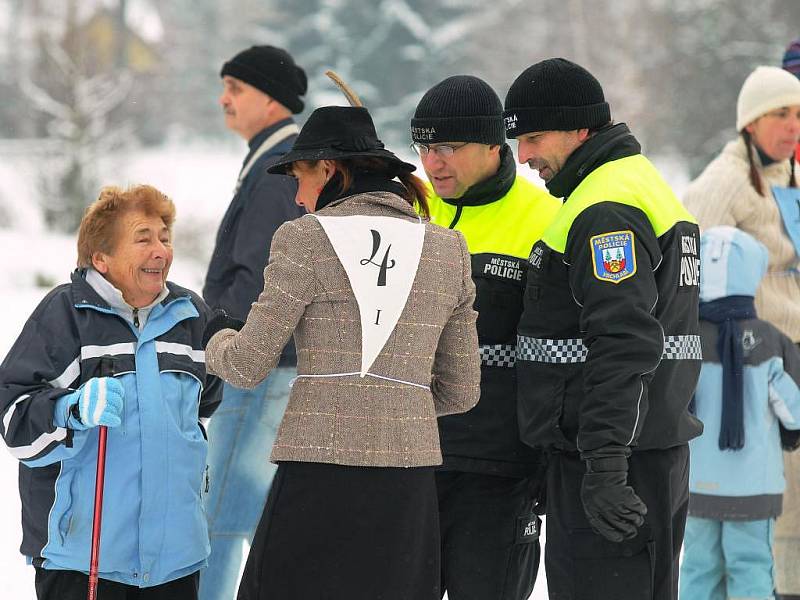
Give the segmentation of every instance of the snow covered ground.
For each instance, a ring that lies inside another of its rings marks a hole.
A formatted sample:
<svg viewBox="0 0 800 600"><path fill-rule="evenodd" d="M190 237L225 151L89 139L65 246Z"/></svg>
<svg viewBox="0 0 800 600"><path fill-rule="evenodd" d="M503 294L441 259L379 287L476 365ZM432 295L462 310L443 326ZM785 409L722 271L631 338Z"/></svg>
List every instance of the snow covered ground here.
<svg viewBox="0 0 800 600"><path fill-rule="evenodd" d="M115 162L125 166L112 171L117 175L104 177L104 183L124 186L135 183L150 183L168 194L177 204L175 259L169 279L199 290L217 226L226 207L244 152L244 147L231 146L222 148L198 147L175 147L117 157ZM22 156L0 158L0 216L5 212L6 222L0 224L0 244L4 261L4 275L0 280L0 358L4 357L32 310L53 285L66 281L75 261L75 237L56 234L45 230L33 201L33 172ZM18 550L21 539L19 496L17 492L17 463L5 450L0 449L0 586L0 597L4 600L34 600L32 567L27 567ZM686 183L677 164L664 162L661 166L678 192ZM543 565L531 600L547 599ZM525 167L519 171L525 176L535 178L535 174Z"/></svg>

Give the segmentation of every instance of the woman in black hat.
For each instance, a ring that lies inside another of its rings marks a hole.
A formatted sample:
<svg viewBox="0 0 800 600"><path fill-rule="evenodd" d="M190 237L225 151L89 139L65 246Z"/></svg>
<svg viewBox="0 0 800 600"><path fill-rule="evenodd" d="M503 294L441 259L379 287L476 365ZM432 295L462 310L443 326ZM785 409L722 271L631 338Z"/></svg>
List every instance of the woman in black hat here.
<svg viewBox="0 0 800 600"><path fill-rule="evenodd" d="M426 186L413 173L415 166L404 162L385 148L377 136L367 108L330 106L317 109L310 117L290 152L268 170L273 173L284 173L294 176L298 181L297 203L312 213L325 207L336 200L364 192L391 192L403 198L424 216L428 214Z"/></svg>
<svg viewBox="0 0 800 600"><path fill-rule="evenodd" d="M239 387L252 387L265 378L292 332L297 346L298 373L270 458L279 465L247 562L238 596L239 600L275 600L295 598L438 600L440 571L438 510L433 470L441 461L436 417L468 410L478 401L480 371L469 253L462 235L421 220L427 209L424 185L411 173L415 168L384 148L365 107L323 107L311 114L290 152L269 170L293 175L298 181L297 200L310 214L285 224L274 235L263 291L240 331L224 315L208 326L206 358L208 370Z"/></svg>

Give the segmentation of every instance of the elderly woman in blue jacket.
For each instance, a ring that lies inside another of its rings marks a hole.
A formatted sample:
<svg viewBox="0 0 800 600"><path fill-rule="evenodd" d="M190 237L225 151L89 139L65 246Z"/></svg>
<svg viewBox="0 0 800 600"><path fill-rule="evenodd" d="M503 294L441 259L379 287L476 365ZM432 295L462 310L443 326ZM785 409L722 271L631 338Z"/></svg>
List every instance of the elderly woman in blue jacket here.
<svg viewBox="0 0 800 600"><path fill-rule="evenodd" d="M767 248L748 234L730 226L720 226L707 229L701 237L701 294L700 317L703 362L694 401L695 413L704 423L704 433L690 442L690 500L680 577L680 599L724 600L728 598L772 599L774 590L772 549L774 521L781 512L784 478L780 428L800 430L800 352L790 339L769 323L758 318L754 306L754 296L768 265Z"/></svg>
<svg viewBox="0 0 800 600"><path fill-rule="evenodd" d="M166 280L172 260L171 230L176 210L171 200L150 185L129 189L105 188L85 213L78 236L78 268L67 283L54 288L33 312L0 368L0 432L12 455L19 459L23 534L21 551L36 568L36 592L39 600L66 600L86 597L91 542L99 425L108 426L98 598L137 598L141 600L196 599L198 573L210 552L202 503L207 444L200 418L210 416L219 401L219 379L206 374L202 337L209 310L199 296ZM112 363L111 373L100 365Z"/></svg>

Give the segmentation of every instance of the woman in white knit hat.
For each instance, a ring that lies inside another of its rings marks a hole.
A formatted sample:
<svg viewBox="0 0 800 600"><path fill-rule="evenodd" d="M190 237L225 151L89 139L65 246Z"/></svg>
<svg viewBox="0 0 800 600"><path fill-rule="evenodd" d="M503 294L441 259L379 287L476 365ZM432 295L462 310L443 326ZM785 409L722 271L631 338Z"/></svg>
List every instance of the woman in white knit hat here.
<svg viewBox="0 0 800 600"><path fill-rule="evenodd" d="M777 67L759 66L745 80L738 97L736 128L739 133L689 186L683 201L697 219L702 230L719 225L730 225L745 231L764 244L769 252L769 267L756 296L756 309L759 317L773 323L796 343L800 342L800 194L798 187L794 151L800 137L800 79ZM787 454L786 471L787 486L784 496L784 511L775 530L776 579L777 589L785 600L800 600L800 497L800 457Z"/></svg>

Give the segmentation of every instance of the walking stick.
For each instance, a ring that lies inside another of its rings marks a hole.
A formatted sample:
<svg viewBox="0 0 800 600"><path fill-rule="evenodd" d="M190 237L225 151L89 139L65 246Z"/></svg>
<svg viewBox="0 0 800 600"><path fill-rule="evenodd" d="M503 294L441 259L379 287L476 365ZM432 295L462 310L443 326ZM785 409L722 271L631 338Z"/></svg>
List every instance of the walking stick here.
<svg viewBox="0 0 800 600"><path fill-rule="evenodd" d="M96 600L97 596L98 574L102 512L107 435L107 426L99 426L98 449L95 490L91 550L87 600ZM110 377L114 375L113 359L109 356L104 356L100 358L99 371L101 377Z"/></svg>

